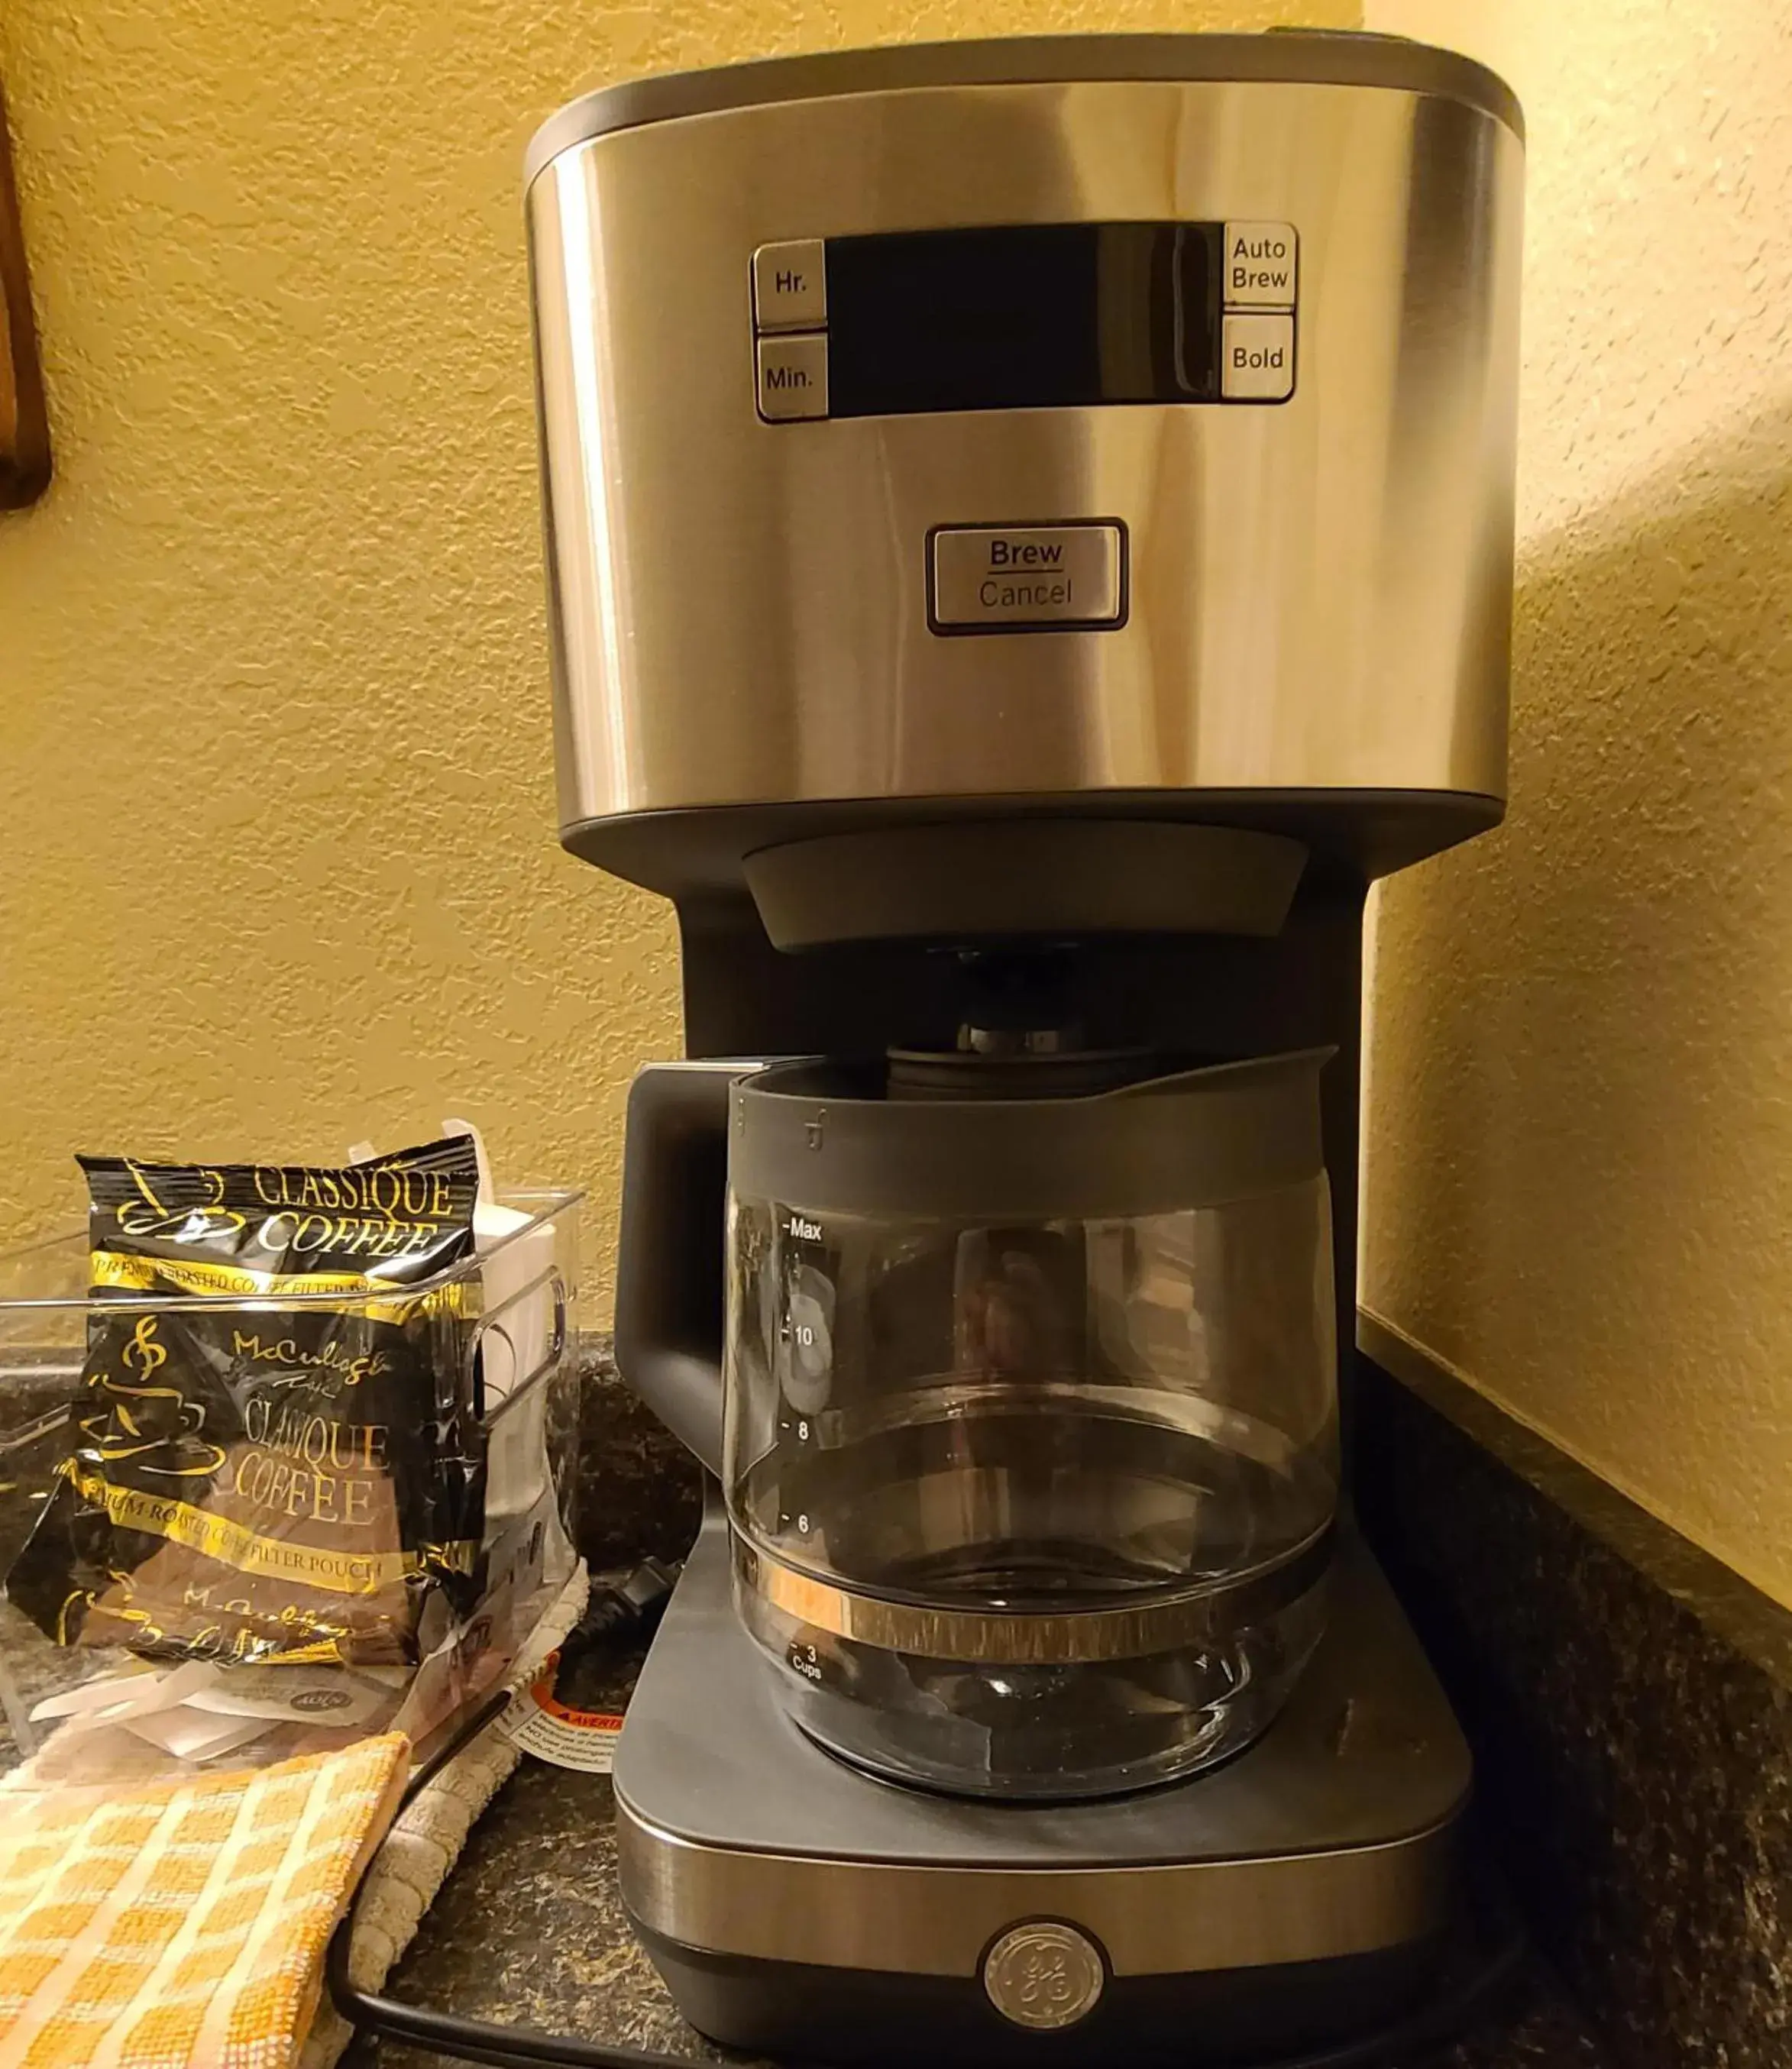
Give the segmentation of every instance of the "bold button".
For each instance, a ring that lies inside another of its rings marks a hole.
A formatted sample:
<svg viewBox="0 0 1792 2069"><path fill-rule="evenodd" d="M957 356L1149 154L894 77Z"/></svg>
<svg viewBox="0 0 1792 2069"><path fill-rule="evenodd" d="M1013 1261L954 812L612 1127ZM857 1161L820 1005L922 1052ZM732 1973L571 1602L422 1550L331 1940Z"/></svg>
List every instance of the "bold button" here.
<svg viewBox="0 0 1792 2069"><path fill-rule="evenodd" d="M767 421L779 422L826 418L828 407L827 373L827 342L825 334L810 334L761 340L757 343L757 405L760 415Z"/></svg>
<svg viewBox="0 0 1792 2069"><path fill-rule="evenodd" d="M1124 533L1115 523L1093 523L1044 527L941 528L933 534L929 570L930 617L937 631L1046 630L1112 626L1121 622L1124 611Z"/></svg>
<svg viewBox="0 0 1792 2069"><path fill-rule="evenodd" d="M1226 307L1291 308L1296 304L1298 256L1297 236L1292 226L1282 222L1228 222L1225 227L1225 255L1223 300Z"/></svg>
<svg viewBox="0 0 1792 2069"><path fill-rule="evenodd" d="M752 259L755 321L762 332L821 327L827 321L824 243L820 239L804 239L766 245L757 249Z"/></svg>
<svg viewBox="0 0 1792 2069"><path fill-rule="evenodd" d="M1227 314L1223 317L1222 329L1222 394L1227 400L1280 401L1291 394L1293 390L1295 323L1292 314Z"/></svg>

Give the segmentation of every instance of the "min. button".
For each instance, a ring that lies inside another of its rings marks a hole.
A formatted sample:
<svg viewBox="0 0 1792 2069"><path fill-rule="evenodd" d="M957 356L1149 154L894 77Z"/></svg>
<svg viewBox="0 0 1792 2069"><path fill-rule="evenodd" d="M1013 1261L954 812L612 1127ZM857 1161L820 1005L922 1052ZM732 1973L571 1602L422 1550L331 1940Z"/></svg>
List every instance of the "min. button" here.
<svg viewBox="0 0 1792 2069"><path fill-rule="evenodd" d="M760 338L757 345L757 406L760 417L772 422L826 418L828 411L827 340L824 333Z"/></svg>

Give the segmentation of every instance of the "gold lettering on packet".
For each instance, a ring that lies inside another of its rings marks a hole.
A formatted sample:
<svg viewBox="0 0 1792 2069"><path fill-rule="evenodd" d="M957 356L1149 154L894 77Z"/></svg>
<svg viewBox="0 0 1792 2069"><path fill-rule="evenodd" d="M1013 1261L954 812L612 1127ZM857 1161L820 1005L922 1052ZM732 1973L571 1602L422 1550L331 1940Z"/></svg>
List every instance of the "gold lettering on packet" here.
<svg viewBox="0 0 1792 2069"><path fill-rule="evenodd" d="M472 1304L476 1289L470 1281L459 1279L419 1294L393 1293L368 1297L369 1277L356 1272L283 1273L248 1267L96 1251L90 1264L90 1283L96 1289L185 1293L300 1301L305 1312L351 1314L372 1320L404 1324L417 1318L463 1314Z"/></svg>
<svg viewBox="0 0 1792 2069"><path fill-rule="evenodd" d="M258 1508L275 1512L284 1518L341 1525L351 1528L369 1527L374 1520L372 1497L375 1482L307 1468L289 1457L251 1449L237 1458L233 1483L220 1482L225 1491L236 1492Z"/></svg>
<svg viewBox="0 0 1792 2069"><path fill-rule="evenodd" d="M255 1506L282 1516L354 1529L369 1528L375 1523L375 1490L386 1482L390 1469L390 1429L385 1424L348 1422L330 1415L295 1410L263 1396L247 1402L243 1423L251 1447L237 1455L222 1487ZM241 1356L245 1341L239 1331L235 1349Z"/></svg>
<svg viewBox="0 0 1792 2069"><path fill-rule="evenodd" d="M88 1502L104 1509L116 1525L159 1536L254 1577L297 1583L326 1592L353 1595L372 1594L398 1584L422 1569L418 1554L402 1550L347 1553L270 1538L220 1515L200 1509L173 1496L152 1496L77 1470L71 1476L79 1492Z"/></svg>
<svg viewBox="0 0 1792 2069"><path fill-rule="evenodd" d="M353 1357L345 1356L339 1341L329 1340L318 1353L303 1350L295 1339L288 1336L266 1342L259 1333L247 1333L233 1328L233 1354L239 1357L309 1370L332 1372L340 1375L345 1386L357 1386L367 1379L380 1377L391 1369L392 1360L382 1350Z"/></svg>
<svg viewBox="0 0 1792 2069"><path fill-rule="evenodd" d="M261 1241L267 1250L289 1251L296 1255L321 1251L386 1259L425 1253L434 1247L440 1234L439 1224L349 1215L336 1216L320 1212L284 1210L267 1218L261 1228Z"/></svg>
<svg viewBox="0 0 1792 2069"><path fill-rule="evenodd" d="M401 1165L369 1164L338 1170L283 1167L255 1167L253 1181L257 1197L272 1207L346 1210L352 1214L375 1214L386 1221L439 1222L454 1210L454 1194L447 1176L441 1172Z"/></svg>
<svg viewBox="0 0 1792 2069"><path fill-rule="evenodd" d="M276 1412L272 1401L264 1397L251 1401L245 1410L244 1427L251 1441L274 1451L300 1457L313 1466L328 1463L338 1471L361 1469L383 1472L390 1463L390 1431L385 1424L351 1423L316 1414L300 1415L285 1407Z"/></svg>
<svg viewBox="0 0 1792 2069"><path fill-rule="evenodd" d="M277 1297L308 1293L341 1295L365 1292L365 1275L353 1272L282 1273L237 1265L102 1251L95 1252L90 1267L90 1283L96 1289L211 1294L241 1297Z"/></svg>

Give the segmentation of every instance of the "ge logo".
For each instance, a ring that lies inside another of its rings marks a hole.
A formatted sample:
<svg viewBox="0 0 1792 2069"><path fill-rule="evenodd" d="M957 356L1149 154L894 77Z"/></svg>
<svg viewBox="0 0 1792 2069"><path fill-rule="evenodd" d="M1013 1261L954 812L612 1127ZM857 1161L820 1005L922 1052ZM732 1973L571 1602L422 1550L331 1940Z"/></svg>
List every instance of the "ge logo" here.
<svg viewBox="0 0 1792 2069"><path fill-rule="evenodd" d="M353 1699L348 1692L335 1689L320 1688L300 1692L291 1697L289 1707L296 1713L310 1714L333 1711L349 1706Z"/></svg>
<svg viewBox="0 0 1792 2069"><path fill-rule="evenodd" d="M1011 1928L991 1946L982 1966L985 1989L994 2008L1013 2023L1036 2030L1059 2029L1076 2023L1093 2010L1103 1991L1105 1973L1102 1957L1095 1945L1075 1927L1050 1921L1039 1921Z"/></svg>

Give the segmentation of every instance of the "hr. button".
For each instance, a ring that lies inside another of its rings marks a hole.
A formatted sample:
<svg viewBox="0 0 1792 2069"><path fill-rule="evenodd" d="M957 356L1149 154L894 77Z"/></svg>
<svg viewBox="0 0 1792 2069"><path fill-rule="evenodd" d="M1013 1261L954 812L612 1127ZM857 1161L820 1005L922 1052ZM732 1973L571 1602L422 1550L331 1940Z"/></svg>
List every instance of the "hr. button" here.
<svg viewBox="0 0 1792 2069"><path fill-rule="evenodd" d="M824 240L812 238L760 246L753 256L753 275L755 320L761 332L821 327L827 316Z"/></svg>

